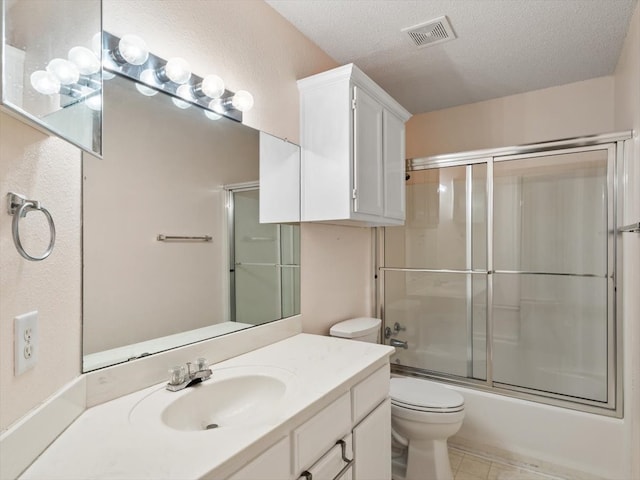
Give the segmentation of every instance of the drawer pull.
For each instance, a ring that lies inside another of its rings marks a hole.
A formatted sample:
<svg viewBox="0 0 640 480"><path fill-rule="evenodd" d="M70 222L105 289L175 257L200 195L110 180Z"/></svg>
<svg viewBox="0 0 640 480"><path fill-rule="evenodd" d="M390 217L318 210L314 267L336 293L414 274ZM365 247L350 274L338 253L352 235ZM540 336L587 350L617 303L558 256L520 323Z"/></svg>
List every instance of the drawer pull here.
<svg viewBox="0 0 640 480"><path fill-rule="evenodd" d="M354 458L348 459L346 455L346 442L343 440L338 440L335 445L340 444L341 448L341 452L342 460L347 463L334 478L334 480L337 480L341 478L351 466L354 462Z"/></svg>
<svg viewBox="0 0 640 480"><path fill-rule="evenodd" d="M342 460L346 463L338 473L332 480L339 480L347 471L354 461L354 459L348 459L346 455L346 442L343 440L337 440L336 445L341 445L341 456ZM313 474L307 470L302 472L299 478L303 477L307 480L313 480Z"/></svg>

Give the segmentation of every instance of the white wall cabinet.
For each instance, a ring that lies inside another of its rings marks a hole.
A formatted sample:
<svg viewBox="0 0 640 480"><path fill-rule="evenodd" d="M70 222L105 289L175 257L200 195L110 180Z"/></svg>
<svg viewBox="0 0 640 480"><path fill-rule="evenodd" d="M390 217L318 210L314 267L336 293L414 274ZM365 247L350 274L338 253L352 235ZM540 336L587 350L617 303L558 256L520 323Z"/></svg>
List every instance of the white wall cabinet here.
<svg viewBox="0 0 640 480"><path fill-rule="evenodd" d="M342 480L391 480L391 413L389 396L389 364L386 364L303 423L292 428L290 434L269 448L227 479L232 480L303 480L311 474L314 480L331 480L335 478Z"/></svg>
<svg viewBox="0 0 640 480"><path fill-rule="evenodd" d="M287 223L300 221L300 146L260 131L260 151L259 180L260 184L259 197L259 223Z"/></svg>
<svg viewBox="0 0 640 480"><path fill-rule="evenodd" d="M412 115L354 65L350 64L298 81L301 103L301 220L362 225L402 225L405 218L405 123Z"/></svg>

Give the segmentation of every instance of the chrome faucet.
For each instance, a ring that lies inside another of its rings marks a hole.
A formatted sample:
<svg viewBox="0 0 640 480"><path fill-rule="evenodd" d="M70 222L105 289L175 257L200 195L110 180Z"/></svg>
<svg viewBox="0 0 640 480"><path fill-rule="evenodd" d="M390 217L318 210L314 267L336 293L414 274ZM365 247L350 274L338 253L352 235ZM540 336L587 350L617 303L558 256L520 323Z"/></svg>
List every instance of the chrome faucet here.
<svg viewBox="0 0 640 480"><path fill-rule="evenodd" d="M205 358L197 358L195 370L191 362L187 362L185 366L175 366L169 370L170 377L166 387L167 390L175 392L175 391L179 391L192 385L209 379L212 375L212 371L209 367Z"/></svg>
<svg viewBox="0 0 640 480"><path fill-rule="evenodd" d="M390 338L392 336L397 334L401 331L406 331L406 327L403 326L398 323L400 322L395 322L393 326L393 330L391 327L387 326L384 331L384 335L386 339Z"/></svg>
<svg viewBox="0 0 640 480"><path fill-rule="evenodd" d="M407 341L403 341L398 339L392 338L389 341L389 342L391 346L406 349L408 349L408 345Z"/></svg>

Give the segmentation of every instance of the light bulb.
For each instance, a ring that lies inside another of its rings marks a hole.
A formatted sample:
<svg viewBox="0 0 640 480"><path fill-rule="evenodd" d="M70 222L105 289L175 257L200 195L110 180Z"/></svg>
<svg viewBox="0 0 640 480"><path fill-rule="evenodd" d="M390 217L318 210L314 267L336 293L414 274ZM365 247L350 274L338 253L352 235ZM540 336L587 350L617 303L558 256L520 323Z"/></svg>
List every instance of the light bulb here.
<svg viewBox="0 0 640 480"><path fill-rule="evenodd" d="M218 114L208 110L204 110L204 112L205 116L211 120L216 121L214 120L218 120L223 117L222 116Z"/></svg>
<svg viewBox="0 0 640 480"><path fill-rule="evenodd" d="M179 108L184 109L188 108L192 105L188 100L193 100L193 96L191 92L191 85L182 85L177 88L176 93L180 98L185 99L183 100L176 98L172 98L173 103Z"/></svg>
<svg viewBox="0 0 640 480"><path fill-rule="evenodd" d="M157 85L154 69L145 69L140 75L140 80L145 83L151 85ZM140 83L135 83L135 86L138 91L144 95L149 96L153 96L157 94L158 90L144 85Z"/></svg>
<svg viewBox="0 0 640 480"><path fill-rule="evenodd" d="M130 34L126 34L119 41L117 52L122 58L126 62L133 65L141 65L145 63L149 56L149 51L146 42L141 38L135 35Z"/></svg>
<svg viewBox="0 0 640 480"><path fill-rule="evenodd" d="M241 90L237 91L233 97L231 102L234 108L242 112L248 111L253 107L254 101L253 96L247 91Z"/></svg>
<svg viewBox="0 0 640 480"><path fill-rule="evenodd" d="M163 70L167 78L172 81L178 84L183 84L187 82L191 76L191 68L187 61L182 58L178 57L174 57L168 60Z"/></svg>
<svg viewBox="0 0 640 480"><path fill-rule="evenodd" d="M194 99L192 92L191 86L187 84L183 84L185 85L180 85L176 90L176 94L183 99L189 101L193 101Z"/></svg>
<svg viewBox="0 0 640 480"><path fill-rule="evenodd" d="M93 51L85 47L77 46L70 49L68 53L68 58L78 69L80 74L85 75L91 75L97 73L100 69L100 61Z"/></svg>
<svg viewBox="0 0 640 480"><path fill-rule="evenodd" d="M43 70L39 70L31 74L30 78L31 84L35 90L42 94L47 95L58 93L60 90L61 85L59 81L50 73Z"/></svg>
<svg viewBox="0 0 640 480"><path fill-rule="evenodd" d="M102 110L102 95L100 94L95 94L85 99L85 105L90 109L95 111L99 111Z"/></svg>
<svg viewBox="0 0 640 480"><path fill-rule="evenodd" d="M225 87L224 82L219 76L211 74L204 77L199 87L202 93L208 97L213 98L218 98L223 95L225 91Z"/></svg>
<svg viewBox="0 0 640 480"><path fill-rule="evenodd" d="M190 107L192 105L189 102L175 98L172 97L172 101L174 104L176 106L181 109L186 109Z"/></svg>
<svg viewBox="0 0 640 480"><path fill-rule="evenodd" d="M224 103L225 103L223 100L219 99L214 99L209 102L208 107L209 109L213 110L216 114L223 115L226 113L226 109Z"/></svg>
<svg viewBox="0 0 640 480"><path fill-rule="evenodd" d="M56 78L62 85L67 85L75 83L79 80L80 73L77 66L73 63L65 59L59 58L55 58L48 63L46 70Z"/></svg>

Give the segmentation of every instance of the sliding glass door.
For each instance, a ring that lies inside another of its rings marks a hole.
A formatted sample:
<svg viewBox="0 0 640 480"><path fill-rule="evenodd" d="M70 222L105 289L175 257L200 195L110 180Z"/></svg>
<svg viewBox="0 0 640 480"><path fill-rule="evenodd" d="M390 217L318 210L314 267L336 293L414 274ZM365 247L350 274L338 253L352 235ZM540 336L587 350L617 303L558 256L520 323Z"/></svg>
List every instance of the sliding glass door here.
<svg viewBox="0 0 640 480"><path fill-rule="evenodd" d="M608 274L609 207L607 177L609 152L605 149L572 153L527 157L506 158L494 164L494 218L493 334L494 381L510 386L527 388L603 402L607 401L608 300L611 280Z"/></svg>
<svg viewBox="0 0 640 480"><path fill-rule="evenodd" d="M393 336L407 343L407 349L398 349L395 358L397 364L445 374L477 379L486 379L486 303L487 265L486 164L448 167L411 172L407 187L407 218L405 227L385 227L384 272L384 314L387 338Z"/></svg>
<svg viewBox="0 0 640 480"><path fill-rule="evenodd" d="M407 219L404 227L385 227L380 268L380 304L387 342L393 338L402 342L392 358L395 370L464 383L550 403L578 404L615 409L616 368L614 199L615 143L595 146L476 158L470 161L433 162L409 173L407 185Z"/></svg>

